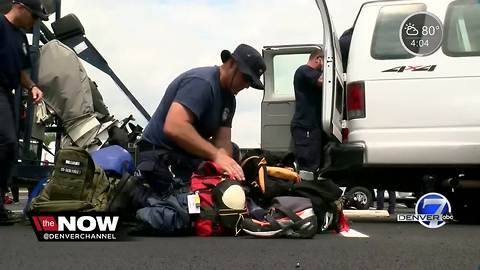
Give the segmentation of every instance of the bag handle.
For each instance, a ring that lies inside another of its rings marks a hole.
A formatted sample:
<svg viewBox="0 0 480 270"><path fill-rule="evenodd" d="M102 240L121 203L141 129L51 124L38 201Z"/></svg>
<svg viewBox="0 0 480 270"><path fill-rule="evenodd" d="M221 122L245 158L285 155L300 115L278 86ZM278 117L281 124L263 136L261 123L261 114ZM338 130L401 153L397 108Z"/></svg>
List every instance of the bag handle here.
<svg viewBox="0 0 480 270"><path fill-rule="evenodd" d="M223 171L221 167L216 163L212 161L203 161L199 166L197 170L198 174L202 175L203 176L213 176L218 175L223 173Z"/></svg>
<svg viewBox="0 0 480 270"><path fill-rule="evenodd" d="M246 164L247 162L253 159L259 159L262 157L258 156L251 156L242 161L240 165L241 165L242 169Z"/></svg>

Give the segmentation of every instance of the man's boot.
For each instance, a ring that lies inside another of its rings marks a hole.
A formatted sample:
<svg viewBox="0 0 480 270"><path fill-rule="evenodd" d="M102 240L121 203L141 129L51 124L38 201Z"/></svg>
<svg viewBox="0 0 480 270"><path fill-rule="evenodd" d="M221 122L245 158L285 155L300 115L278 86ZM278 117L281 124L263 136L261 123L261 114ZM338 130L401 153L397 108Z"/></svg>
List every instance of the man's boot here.
<svg viewBox="0 0 480 270"><path fill-rule="evenodd" d="M10 211L5 208L3 202L3 197L0 201L0 226L5 226L12 225L21 221L23 216L24 215L14 213ZM1 187L0 189L0 193L2 193Z"/></svg>

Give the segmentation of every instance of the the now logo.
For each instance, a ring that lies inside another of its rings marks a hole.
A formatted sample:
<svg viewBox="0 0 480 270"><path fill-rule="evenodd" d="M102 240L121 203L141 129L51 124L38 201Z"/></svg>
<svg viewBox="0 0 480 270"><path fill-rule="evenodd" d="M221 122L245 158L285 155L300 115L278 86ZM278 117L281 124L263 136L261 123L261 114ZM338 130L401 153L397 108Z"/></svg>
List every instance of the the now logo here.
<svg viewBox="0 0 480 270"><path fill-rule="evenodd" d="M60 216L56 217L52 216L34 216L33 219L36 227L38 231L47 231L52 232L56 231L61 232L67 231L74 232L78 231L85 232L91 232L97 230L101 232L105 232L107 231L111 232L115 231L118 224L119 218L118 216L82 216L78 217L74 216Z"/></svg>
<svg viewBox="0 0 480 270"><path fill-rule="evenodd" d="M59 214L50 214L34 215L30 216L32 226L37 236L40 241L50 240L67 241L117 240L117 227L119 224L119 216L104 214L106 213L95 213L86 215L82 214L71 214L73 215Z"/></svg>
<svg viewBox="0 0 480 270"><path fill-rule="evenodd" d="M60 216L58 219L58 227L59 231L65 231L66 228L69 231L76 231L78 230L84 232L89 232L93 231L97 229L102 232L111 231L109 232L115 231L117 226L119 217L118 216L112 217L108 216L104 217L96 216L97 217L87 216L83 216L78 218L76 217L70 217L68 220L66 217Z"/></svg>

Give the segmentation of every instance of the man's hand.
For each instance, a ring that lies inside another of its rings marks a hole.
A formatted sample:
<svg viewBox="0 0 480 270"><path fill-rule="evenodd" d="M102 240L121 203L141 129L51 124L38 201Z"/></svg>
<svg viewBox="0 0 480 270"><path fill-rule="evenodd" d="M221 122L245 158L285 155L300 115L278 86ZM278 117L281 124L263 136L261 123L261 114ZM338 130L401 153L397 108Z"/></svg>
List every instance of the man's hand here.
<svg viewBox="0 0 480 270"><path fill-rule="evenodd" d="M34 102L37 104L41 101L43 97L43 93L41 89L37 86L34 86L31 90L31 92L30 92Z"/></svg>
<svg viewBox="0 0 480 270"><path fill-rule="evenodd" d="M241 167L236 161L232 159L224 149L219 149L217 152L213 161L216 163L224 170L228 173L230 177L236 180L243 181L245 180L245 177L243 171Z"/></svg>
<svg viewBox="0 0 480 270"><path fill-rule="evenodd" d="M324 78L324 74L321 74L321 75L318 79L316 83L316 84L318 87L322 87L323 86Z"/></svg>
<svg viewBox="0 0 480 270"><path fill-rule="evenodd" d="M34 102L37 104L41 101L43 97L43 93L41 89L32 81L29 75L26 70L22 70L20 74L20 79L21 85L24 89L28 89L32 97Z"/></svg>

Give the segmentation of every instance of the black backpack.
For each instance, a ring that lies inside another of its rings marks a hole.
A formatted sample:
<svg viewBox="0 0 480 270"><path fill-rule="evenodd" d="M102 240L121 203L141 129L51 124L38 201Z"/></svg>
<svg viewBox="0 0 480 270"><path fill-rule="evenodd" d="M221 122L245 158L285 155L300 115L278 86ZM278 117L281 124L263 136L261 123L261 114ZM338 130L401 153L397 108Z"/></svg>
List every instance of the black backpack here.
<svg viewBox="0 0 480 270"><path fill-rule="evenodd" d="M312 201L313 209L317 218L318 228L318 232L322 232L331 229L339 230L338 225L340 212L342 211L343 205L340 201L340 198L342 194L342 190L330 179L321 179L323 180L308 181L304 181L294 184L291 194L291 196L298 196L308 198Z"/></svg>
<svg viewBox="0 0 480 270"><path fill-rule="evenodd" d="M280 196L286 196L290 194L293 188L294 184L300 182L300 176L291 168L272 165L265 156L251 156L242 160L241 165L245 175L245 184L248 188L248 196L255 200L256 202L265 207L270 205L273 198Z"/></svg>

